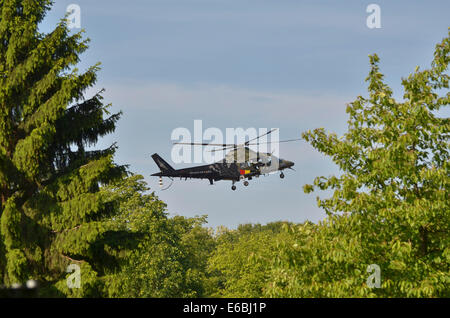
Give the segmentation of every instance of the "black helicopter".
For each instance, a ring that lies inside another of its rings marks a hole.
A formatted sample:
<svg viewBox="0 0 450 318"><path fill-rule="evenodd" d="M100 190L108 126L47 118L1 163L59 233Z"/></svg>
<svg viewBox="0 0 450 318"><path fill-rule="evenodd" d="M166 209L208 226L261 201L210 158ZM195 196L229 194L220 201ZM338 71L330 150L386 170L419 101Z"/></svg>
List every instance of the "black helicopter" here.
<svg viewBox="0 0 450 318"><path fill-rule="evenodd" d="M250 149L249 146L262 144L260 143L250 143L276 130L277 129L273 129L268 132L248 141L241 145L233 144L189 143L183 143L177 142L173 144L195 145L220 147L222 148L210 150L212 152L233 149L226 155L224 159L211 164L180 169L174 169L163 159L156 153L151 156L161 171L150 175L160 177L159 183L162 188L162 177L167 177L173 180L176 176L181 178L209 179L211 186L214 181L225 180L232 181L232 190L236 190L235 183L243 180L244 186L248 186L250 182L246 181L264 174L274 173L280 171L280 178L284 178L283 169L293 169L294 163L290 161L279 158L270 153L256 152ZM295 141L301 139L293 139L275 142L277 143ZM267 144L272 142L263 142Z"/></svg>

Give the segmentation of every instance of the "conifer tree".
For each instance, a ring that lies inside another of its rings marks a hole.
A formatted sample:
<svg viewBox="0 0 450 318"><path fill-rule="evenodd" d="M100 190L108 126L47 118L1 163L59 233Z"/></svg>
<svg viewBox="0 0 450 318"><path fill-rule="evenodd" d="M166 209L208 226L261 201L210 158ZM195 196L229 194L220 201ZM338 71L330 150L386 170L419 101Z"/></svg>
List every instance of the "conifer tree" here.
<svg viewBox="0 0 450 318"><path fill-rule="evenodd" d="M61 295L67 294L76 296L99 295L101 284L101 278L113 264L112 251L114 247L107 244L116 233L108 225L115 206L99 189L102 184L108 184L125 174L125 168L113 163L114 145L104 150L88 150L90 146L95 145L99 138L113 131L121 113L110 115L102 101L102 90L90 98L85 98L86 89L94 86L99 65L95 65L80 73L76 66L80 60L80 56L88 47L88 39L83 38L82 32L72 34L62 19L51 33L40 33L38 26L52 5L51 0L0 0L0 221L0 283L8 286L31 279L39 280L44 290L50 290ZM73 263L81 267L81 288L68 289L66 282L66 267Z"/></svg>

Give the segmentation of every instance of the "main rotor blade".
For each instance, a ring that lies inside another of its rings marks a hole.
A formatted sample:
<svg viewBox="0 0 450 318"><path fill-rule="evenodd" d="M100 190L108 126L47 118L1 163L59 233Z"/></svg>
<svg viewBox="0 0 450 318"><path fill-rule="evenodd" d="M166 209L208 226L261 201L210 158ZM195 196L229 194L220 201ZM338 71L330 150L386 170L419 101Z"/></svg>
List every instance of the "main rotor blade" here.
<svg viewBox="0 0 450 318"><path fill-rule="evenodd" d="M268 135L274 131L278 129L276 128L272 129L270 131L259 136L250 140L247 141L243 144L247 145L252 141L256 140L264 136Z"/></svg>
<svg viewBox="0 0 450 318"><path fill-rule="evenodd" d="M218 146L222 147L235 146L234 144L222 144L206 143L188 143L180 142L176 142L172 144L190 145L194 145L209 146Z"/></svg>
<svg viewBox="0 0 450 318"><path fill-rule="evenodd" d="M249 145L253 145L264 144L277 143L281 143L295 141L302 140L302 138L297 138L299 139L294 139L279 141L274 141L262 142L250 144L246 144Z"/></svg>
<svg viewBox="0 0 450 318"><path fill-rule="evenodd" d="M234 144L233 146L229 147L231 146L227 147L221 148L216 149L208 150L208 152L214 152L226 150L233 149L237 149L240 147L234 147Z"/></svg>

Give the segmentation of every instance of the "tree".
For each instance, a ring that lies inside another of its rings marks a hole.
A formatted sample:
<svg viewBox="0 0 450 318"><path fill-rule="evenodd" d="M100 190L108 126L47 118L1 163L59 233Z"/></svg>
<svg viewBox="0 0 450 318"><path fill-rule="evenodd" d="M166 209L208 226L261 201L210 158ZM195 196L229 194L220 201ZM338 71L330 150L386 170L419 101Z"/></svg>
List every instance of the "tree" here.
<svg viewBox="0 0 450 318"><path fill-rule="evenodd" d="M289 233L290 223L284 222L274 222L266 225L254 224L247 224L241 225L235 230L231 230L223 228L218 231L216 238L216 248L209 259L209 263L208 270L210 274L210 282L215 287L211 289L212 296L229 297L263 297L268 289L272 270L274 266L273 260L277 257L280 244L295 244L294 237Z"/></svg>
<svg viewBox="0 0 450 318"><path fill-rule="evenodd" d="M158 199L154 193L147 193L148 189L141 175L133 175L126 179L102 188L102 192L114 202L119 203L118 213L110 220L114 228L127 234L128 239L125 237L118 242L112 241L107 245L120 244L120 252L116 255L119 260L119 266L109 273L105 280L106 295L113 297L203 297L208 294L207 278L205 274L208 258L214 247L213 239L207 229L202 227L205 222L205 217L193 218L186 218L178 216L169 219L165 210L167 205Z"/></svg>
<svg viewBox="0 0 450 318"><path fill-rule="evenodd" d="M23 282L31 278L39 280L49 295L64 294L83 296L98 295L101 280L97 279L104 274L109 263L104 263L103 256L110 253L103 243L105 239L115 235L114 230L108 228L110 216L115 210L115 204L106 198L103 192L99 191L101 185L122 177L126 168L115 165L112 159L115 146L102 150L87 150L88 146L94 145L99 138L113 131L121 113L110 115L102 100L101 91L90 98L84 98L85 89L94 86L99 65L94 65L81 74L75 67L87 46L88 40L82 38L82 33L70 34L65 19L61 21L52 32L45 34L38 31L38 26L51 6L51 0L0 0L0 128L0 281L7 285ZM70 262L81 266L82 288L68 290L65 279L65 269Z"/></svg>
<svg viewBox="0 0 450 318"><path fill-rule="evenodd" d="M303 133L303 138L321 152L331 157L343 173L339 176L317 177L312 185L304 185L304 191L308 193L316 189L333 189L332 197L325 199L318 198L318 205L326 210L329 217L310 238L302 241L303 246L296 252L292 246L287 246L280 254L279 260L285 276L280 274L273 277L275 283L270 293L277 296L297 296L301 295L331 297L351 296L418 297L449 297L450 267L449 149L448 144L450 123L448 118L439 118L438 111L449 104L449 76L447 72L450 55L450 39L448 35L436 48L431 68L422 71L418 68L401 82L404 88L403 101L396 101L390 88L384 82L378 66L379 60L377 55L370 56L371 70L367 78L369 94L368 98L359 97L346 108L349 117L347 133L339 139L334 133L327 134L322 128ZM368 274L365 269L371 264L378 264L381 270L381 288L370 288L365 285Z"/></svg>
<svg viewBox="0 0 450 318"><path fill-rule="evenodd" d="M353 227L357 221L355 217L346 215L344 216L332 215L317 224L308 223L291 226L289 230L290 239L280 242L278 246L278 252L274 258L264 296L269 297L365 297L377 296L365 284L368 276L367 271L367 265L373 262L373 254L367 254L361 235L354 231Z"/></svg>

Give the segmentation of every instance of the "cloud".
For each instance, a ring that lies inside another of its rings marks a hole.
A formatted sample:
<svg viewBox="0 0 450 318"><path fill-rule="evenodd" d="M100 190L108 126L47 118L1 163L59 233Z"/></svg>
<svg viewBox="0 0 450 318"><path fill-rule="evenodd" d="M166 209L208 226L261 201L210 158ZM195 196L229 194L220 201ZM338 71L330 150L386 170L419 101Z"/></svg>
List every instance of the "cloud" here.
<svg viewBox="0 0 450 318"><path fill-rule="evenodd" d="M258 121L278 123L282 121L284 125L293 125L313 127L336 127L336 122L344 123L346 119L345 109L347 104L353 98L318 92L309 93L305 92L259 90L233 87L225 85L201 84L184 85L173 83L150 82L142 83L127 82L118 84L114 83L104 85L106 89L105 96L107 101L120 106L120 108L143 114L154 112L182 116L186 115L193 116L202 116L198 119L220 118L222 122L229 121L231 128L235 117L251 119Z"/></svg>

